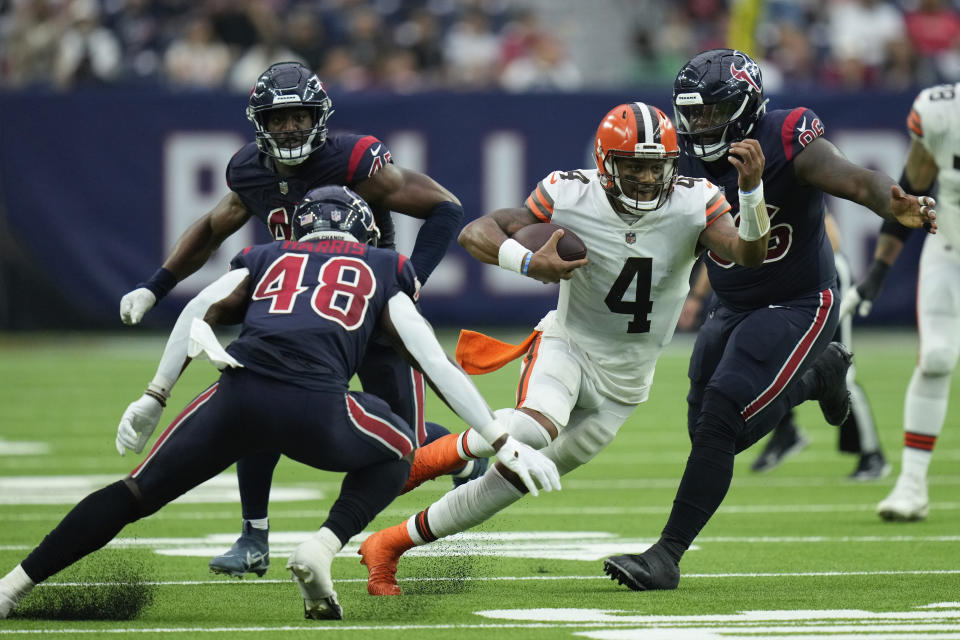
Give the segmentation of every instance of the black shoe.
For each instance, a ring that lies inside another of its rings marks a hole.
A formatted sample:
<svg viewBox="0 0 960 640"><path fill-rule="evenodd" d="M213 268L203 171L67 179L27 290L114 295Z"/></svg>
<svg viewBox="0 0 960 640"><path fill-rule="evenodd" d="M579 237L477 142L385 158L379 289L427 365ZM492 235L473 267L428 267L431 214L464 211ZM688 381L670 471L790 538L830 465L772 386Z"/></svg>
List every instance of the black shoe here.
<svg viewBox="0 0 960 640"><path fill-rule="evenodd" d="M846 375L852 361L852 353L842 344L838 342L831 342L822 354L811 366L811 370L815 383L815 391L810 397L818 400L824 417L829 424L836 426L842 425L849 415L851 406L850 394L846 384Z"/></svg>
<svg viewBox="0 0 960 640"><path fill-rule="evenodd" d="M891 470L891 466L885 459L884 455L879 451L860 455L856 469L847 477L851 480L858 481L870 481L883 478L887 476Z"/></svg>
<svg viewBox="0 0 960 640"><path fill-rule="evenodd" d="M604 571L611 579L636 591L653 590L672 590L677 588L680 576L678 565L673 559L659 544L655 544L642 554L628 554L612 556L604 560Z"/></svg>
<svg viewBox="0 0 960 640"><path fill-rule="evenodd" d="M769 472L778 466L788 457L803 450L809 443L809 439L804 432L792 424L789 428L775 428L763 451L751 465L751 470L755 472Z"/></svg>
<svg viewBox="0 0 960 640"><path fill-rule="evenodd" d="M458 471L451 473L454 488L480 477L484 475L488 468L488 458L477 458L471 460Z"/></svg>

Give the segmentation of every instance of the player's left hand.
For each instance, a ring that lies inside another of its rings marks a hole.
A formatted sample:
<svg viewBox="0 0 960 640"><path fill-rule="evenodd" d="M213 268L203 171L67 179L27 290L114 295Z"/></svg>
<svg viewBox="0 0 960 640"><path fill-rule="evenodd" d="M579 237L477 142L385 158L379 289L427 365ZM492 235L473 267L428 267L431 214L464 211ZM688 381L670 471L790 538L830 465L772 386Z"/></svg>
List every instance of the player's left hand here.
<svg viewBox="0 0 960 640"><path fill-rule="evenodd" d="M158 400L145 393L142 397L130 404L124 412L117 430L116 447L119 454L123 456L128 448L138 454L141 453L156 427L163 411L163 407Z"/></svg>
<svg viewBox="0 0 960 640"><path fill-rule="evenodd" d="M746 192L753 191L760 185L765 164L765 158L760 145L758 141L753 139L746 139L731 143L728 153L728 160L739 172L738 185L740 190Z"/></svg>
<svg viewBox="0 0 960 640"><path fill-rule="evenodd" d="M146 312L150 310L156 303L156 297L154 293L145 287L140 287L124 295L121 300L120 313L122 321L128 325L134 325L139 323Z"/></svg>
<svg viewBox="0 0 960 640"><path fill-rule="evenodd" d="M922 228L929 233L934 234L938 227L936 222L935 199L929 196L915 196L906 194L899 185L893 184L891 188L891 198L890 202L891 210L899 223L908 228Z"/></svg>

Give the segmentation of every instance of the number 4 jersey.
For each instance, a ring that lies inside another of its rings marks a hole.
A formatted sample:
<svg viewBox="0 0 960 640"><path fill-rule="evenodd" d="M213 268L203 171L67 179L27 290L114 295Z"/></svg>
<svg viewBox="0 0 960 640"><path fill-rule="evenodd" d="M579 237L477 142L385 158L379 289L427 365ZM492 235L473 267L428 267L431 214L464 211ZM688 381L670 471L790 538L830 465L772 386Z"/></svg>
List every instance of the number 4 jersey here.
<svg viewBox="0 0 960 640"><path fill-rule="evenodd" d="M705 180L679 177L670 198L658 209L624 219L614 211L593 169L553 173L539 183L525 204L542 222L552 222L574 231L587 245L589 264L575 271L572 279L561 282L557 309L540 322L545 335L558 335L580 348L584 368L601 394L628 405L646 401L658 356L671 339L689 288L690 272L697 257L700 232L731 208L719 189Z"/></svg>
<svg viewBox="0 0 960 640"><path fill-rule="evenodd" d="M309 242L284 241L250 247L239 253L231 263L231 268L247 268L250 273L247 307L240 336L226 350L251 371L313 390L345 392L389 299L400 291L417 300L419 284L412 266L406 258L394 251L346 241L329 239Z"/></svg>

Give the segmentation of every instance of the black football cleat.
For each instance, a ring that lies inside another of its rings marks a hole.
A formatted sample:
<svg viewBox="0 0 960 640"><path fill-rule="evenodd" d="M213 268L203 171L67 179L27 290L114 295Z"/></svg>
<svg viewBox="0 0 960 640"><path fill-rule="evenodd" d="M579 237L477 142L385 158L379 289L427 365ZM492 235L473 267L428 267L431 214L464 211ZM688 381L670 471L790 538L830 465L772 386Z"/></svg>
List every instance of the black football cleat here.
<svg viewBox="0 0 960 640"><path fill-rule="evenodd" d="M604 560L604 572L613 580L635 591L656 590L672 590L677 588L680 576L679 566L661 545L654 544L646 551L640 554L627 554L612 556Z"/></svg>
<svg viewBox="0 0 960 640"><path fill-rule="evenodd" d="M811 397L817 399L824 417L828 423L834 426L841 426L849 415L851 408L851 398L846 382L846 375L852 361L852 353L840 342L831 342L820 356L811 366L811 371L814 378L816 391Z"/></svg>

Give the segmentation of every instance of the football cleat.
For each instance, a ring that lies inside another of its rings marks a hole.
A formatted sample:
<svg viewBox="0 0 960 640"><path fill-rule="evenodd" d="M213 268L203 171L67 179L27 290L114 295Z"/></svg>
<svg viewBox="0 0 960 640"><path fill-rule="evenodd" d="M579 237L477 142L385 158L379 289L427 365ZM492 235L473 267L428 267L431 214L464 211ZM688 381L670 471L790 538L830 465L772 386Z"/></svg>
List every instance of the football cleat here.
<svg viewBox="0 0 960 640"><path fill-rule="evenodd" d="M851 396L846 384L846 375L852 361L852 354L841 342L831 342L820 356L810 367L816 383L816 392L812 397L818 399L822 413L827 422L834 426L840 426L847 418L851 409Z"/></svg>
<svg viewBox="0 0 960 640"><path fill-rule="evenodd" d="M662 546L654 544L646 551L640 554L628 554L612 556L604 560L604 571L611 579L636 591L653 590L670 590L678 588L680 574L678 565Z"/></svg>
<svg viewBox="0 0 960 640"><path fill-rule="evenodd" d="M413 545L406 531L406 523L402 523L374 533L364 540L358 551L361 556L361 564L367 566L369 574L367 585L368 594L376 596L395 595L401 595L402 592L396 581L396 574L399 560L402 554Z"/></svg>
<svg viewBox="0 0 960 640"><path fill-rule="evenodd" d="M16 609L20 599L16 593L7 590L1 582L0 585L0 620L7 618L14 609Z"/></svg>
<svg viewBox="0 0 960 640"><path fill-rule="evenodd" d="M877 513L884 521L917 521L925 519L929 512L929 504L927 487L925 478L916 475L901 473L891 493L877 505Z"/></svg>
<svg viewBox="0 0 960 640"><path fill-rule="evenodd" d="M306 619L323 620L343 620L343 612L334 589L330 570L335 551L332 555L329 549L316 538L311 538L298 546L290 557L285 567L291 571L292 577L297 583L304 600L304 614Z"/></svg>
<svg viewBox="0 0 960 640"><path fill-rule="evenodd" d="M751 465L751 470L755 472L768 472L780 465L786 458L803 450L810 443L809 439L804 432L791 422L783 427L778 426L773 432L768 440L764 449Z"/></svg>
<svg viewBox="0 0 960 640"><path fill-rule="evenodd" d="M450 474L453 480L453 486L456 488L472 480L483 476L486 472L488 468L488 458L477 458L471 460L460 470Z"/></svg>
<svg viewBox="0 0 960 640"><path fill-rule="evenodd" d="M892 468L886 460L882 452L877 451L860 455L857 466L853 472L847 478L854 481L870 481L883 478L887 476Z"/></svg>
<svg viewBox="0 0 960 640"><path fill-rule="evenodd" d="M241 535L227 552L212 559L209 564L210 571L219 574L227 574L236 578L243 578L246 573L254 573L261 578L267 571L269 567L269 553L268 536L269 530L255 529L248 521L244 521Z"/></svg>

